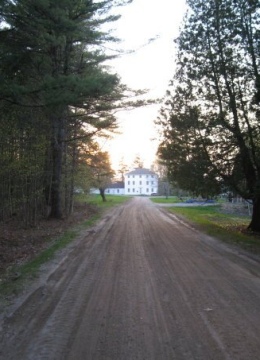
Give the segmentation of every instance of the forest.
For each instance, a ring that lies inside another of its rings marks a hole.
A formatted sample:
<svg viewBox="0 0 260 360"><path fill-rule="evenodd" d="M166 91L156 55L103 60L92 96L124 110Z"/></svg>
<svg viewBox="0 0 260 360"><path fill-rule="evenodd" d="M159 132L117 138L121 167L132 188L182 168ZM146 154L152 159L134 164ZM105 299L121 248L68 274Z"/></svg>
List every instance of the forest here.
<svg viewBox="0 0 260 360"><path fill-rule="evenodd" d="M50 0L0 0L0 221L5 221L15 216L26 225L35 225L38 219L44 217L59 219L69 215L73 211L74 191L79 187L85 190L91 186L98 186L111 177L112 173L108 153L101 151L98 141L99 136L109 137L117 127L115 115L115 110L125 106L123 102L130 91L121 82L118 75L111 72L105 65L106 60L111 59L114 55L106 54L106 44L118 41L108 32L102 31L102 25L112 23L118 19L118 15L111 15L111 11L132 1Z"/></svg>
<svg viewBox="0 0 260 360"><path fill-rule="evenodd" d="M158 121L162 134L158 155L167 168L169 179L195 194L210 198L222 192L230 192L241 197L253 204L252 218L248 228L252 231L260 232L260 75L259 71L260 61L260 4L258 0L188 0L189 9L176 42L177 53L176 70Z"/></svg>

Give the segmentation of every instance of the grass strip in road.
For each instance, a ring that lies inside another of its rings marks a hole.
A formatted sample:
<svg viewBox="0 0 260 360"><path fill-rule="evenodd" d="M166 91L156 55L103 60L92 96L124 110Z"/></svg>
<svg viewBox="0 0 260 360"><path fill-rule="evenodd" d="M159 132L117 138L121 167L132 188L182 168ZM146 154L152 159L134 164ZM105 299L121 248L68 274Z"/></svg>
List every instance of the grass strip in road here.
<svg viewBox="0 0 260 360"><path fill-rule="evenodd" d="M250 218L246 216L242 216L231 214L227 214L220 211L222 207L218 206L204 206L182 207L169 208L169 211L181 216L196 225L199 229L208 234L228 243L230 243L238 245L245 249L255 253L260 254L260 236L259 236L245 232L250 220Z"/></svg>

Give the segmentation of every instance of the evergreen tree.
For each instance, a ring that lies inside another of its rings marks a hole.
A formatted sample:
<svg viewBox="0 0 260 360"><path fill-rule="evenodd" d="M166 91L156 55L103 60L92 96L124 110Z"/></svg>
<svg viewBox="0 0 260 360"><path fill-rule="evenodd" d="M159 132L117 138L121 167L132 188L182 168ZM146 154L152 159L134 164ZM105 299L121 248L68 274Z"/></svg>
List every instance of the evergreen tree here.
<svg viewBox="0 0 260 360"><path fill-rule="evenodd" d="M208 180L214 184L219 178L223 179L226 185L244 198L253 200L253 214L249 228L255 231L260 231L260 157L259 106L260 102L259 91L259 66L260 60L259 13L260 5L258 0L212 0L205 2L198 0L189 0L190 11L187 15L181 34L177 40L178 52L177 70L172 84L175 88L162 112L161 122L164 126L164 140L160 147L159 153L166 162L173 176L180 174L182 181L186 178L185 171L190 178L186 180L187 187L192 188L197 178L198 183L205 184Z"/></svg>
<svg viewBox="0 0 260 360"><path fill-rule="evenodd" d="M108 11L111 7L121 2L108 0L99 2L89 0L79 1L63 0L59 1L51 0L19 0L15 2L7 0L0 3L0 13L4 22L0 32L1 45L0 50L0 97L2 109L11 105L25 109L32 108L39 110L35 114L35 123L44 123L42 130L46 131L46 137L49 142L46 146L45 177L46 186L45 191L47 203L50 207L50 217L62 218L65 201L64 185L65 157L68 142L77 139L78 135L74 131L73 123L81 123L85 130L84 136L88 136L104 129L113 129L115 125L115 118L109 113L114 103L122 98L123 87L121 86L117 75L108 73L101 64L108 58L101 49L101 45L105 42L115 40L107 34L100 31L100 27L103 23L116 20L117 16L108 16Z"/></svg>

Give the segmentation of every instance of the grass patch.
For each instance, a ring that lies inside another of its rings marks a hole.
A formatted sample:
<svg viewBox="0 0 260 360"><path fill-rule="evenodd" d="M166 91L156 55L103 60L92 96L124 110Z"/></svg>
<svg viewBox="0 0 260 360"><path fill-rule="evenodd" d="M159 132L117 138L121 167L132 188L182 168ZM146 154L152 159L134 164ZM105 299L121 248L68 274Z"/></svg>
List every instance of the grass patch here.
<svg viewBox="0 0 260 360"><path fill-rule="evenodd" d="M114 195L106 195L106 200L108 201L103 202L101 196L96 194L91 195L87 195L82 194L78 195L77 195L76 199L77 201L86 203L92 205L96 206L101 209L104 209L116 206L124 203L130 199L131 197L126 196Z"/></svg>
<svg viewBox="0 0 260 360"><path fill-rule="evenodd" d="M175 196L169 196L168 198L164 197L150 197L150 200L155 203L177 203L182 202L179 197Z"/></svg>
<svg viewBox="0 0 260 360"><path fill-rule="evenodd" d="M221 207L217 205L218 206L209 206L177 207L169 209L172 212L185 218L193 223L202 231L223 241L241 246L247 250L260 254L260 237L252 234L246 233L246 229L250 221L249 216L240 216L232 214L226 214L221 212Z"/></svg>

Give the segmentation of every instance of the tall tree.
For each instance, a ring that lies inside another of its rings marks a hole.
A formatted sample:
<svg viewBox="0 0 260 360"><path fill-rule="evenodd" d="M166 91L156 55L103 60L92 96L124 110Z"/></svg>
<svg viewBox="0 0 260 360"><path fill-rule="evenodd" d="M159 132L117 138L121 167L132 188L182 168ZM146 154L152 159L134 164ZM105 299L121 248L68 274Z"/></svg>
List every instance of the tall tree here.
<svg viewBox="0 0 260 360"><path fill-rule="evenodd" d="M177 41L178 51L177 71L172 82L174 89L167 102L162 112L161 121L164 127L164 137L159 150L160 155L166 162L173 177L182 168L188 171L189 176L193 176L189 186L192 187L196 179L203 185L208 180L214 183L220 178L231 188L243 197L253 201L253 213L249 229L260 232L260 136L259 117L260 91L259 70L260 56L259 17L260 3L256 0L212 0L205 2L198 0L187 0L190 10L186 17L183 29Z"/></svg>
<svg viewBox="0 0 260 360"><path fill-rule="evenodd" d="M108 9L121 2L109 0L104 1L78 0L74 1L68 0L57 1L53 0L7 0L0 3L0 13L4 22L0 32L1 45L0 50L0 96L3 104L11 104L25 109L31 107L39 109L38 115L35 116L35 123L45 118L48 143L46 167L46 174L50 174L47 179L46 190L51 217L59 218L63 216L64 199L63 195L64 173L64 157L67 142L72 140L76 133L70 131L72 122L81 119L81 124L85 127L87 136L103 129L114 127L115 118L108 114L114 103L122 98L123 88L120 84L118 76L108 72L102 67L102 63L108 58L101 49L102 43L115 40L99 29L103 23L116 20L117 16L108 16Z"/></svg>

